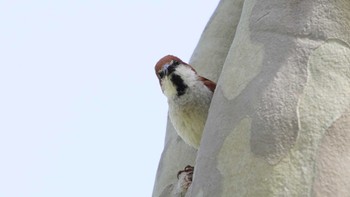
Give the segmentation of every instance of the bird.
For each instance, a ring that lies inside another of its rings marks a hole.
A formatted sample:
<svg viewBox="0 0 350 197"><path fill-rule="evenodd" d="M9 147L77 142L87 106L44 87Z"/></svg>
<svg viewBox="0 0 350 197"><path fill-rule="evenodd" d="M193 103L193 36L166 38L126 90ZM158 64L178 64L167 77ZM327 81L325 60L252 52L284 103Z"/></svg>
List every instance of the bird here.
<svg viewBox="0 0 350 197"><path fill-rule="evenodd" d="M216 87L216 83L204 77L200 76L192 66L184 62L178 57L171 55L166 55L157 62L155 66L155 72L159 80L162 91L167 98L169 109L168 111L170 119L174 127L178 134L183 140L187 144L198 150L200 143L204 127L206 122L211 101Z"/></svg>
<svg viewBox="0 0 350 197"><path fill-rule="evenodd" d="M174 127L177 133L185 143L198 150L200 144L203 132L204 126L208 116L209 107L216 87L216 83L208 79L197 74L197 71L190 65L186 63L179 58L173 55L166 55L157 62L154 68L162 91L167 98L169 107L169 114L170 120ZM178 182L176 191L182 194L186 193L192 182L194 167L189 165L177 173Z"/></svg>
<svg viewBox="0 0 350 197"><path fill-rule="evenodd" d="M216 83L204 77L200 76L192 66L184 62L178 57L171 55L166 55L157 62L155 66L155 72L158 78L162 91L167 98L169 109L169 116L172 123L179 136L183 139L184 142L195 149L199 148L205 123L207 119L209 109L213 94L216 88ZM183 196L187 191L192 182L194 167L189 165L177 173L178 182L175 191Z"/></svg>

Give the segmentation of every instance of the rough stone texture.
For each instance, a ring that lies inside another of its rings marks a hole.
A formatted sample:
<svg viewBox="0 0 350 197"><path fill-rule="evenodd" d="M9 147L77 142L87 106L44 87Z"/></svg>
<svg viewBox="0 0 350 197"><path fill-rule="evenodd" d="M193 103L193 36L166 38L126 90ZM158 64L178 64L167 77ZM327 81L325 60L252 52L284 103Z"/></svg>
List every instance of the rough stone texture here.
<svg viewBox="0 0 350 197"><path fill-rule="evenodd" d="M219 81L214 95L199 151L196 158L196 152L185 153L177 150L185 150L184 144L175 145L176 134L172 134L168 139L160 164L153 196L161 196L161 191L170 191L166 196L171 196L171 181L177 181L166 177L173 176L168 168L176 171L196 160L195 167L194 180L186 196L338 196L349 196L350 192L350 35L350 0L317 0L313 1L289 0L239 0L222 0L206 28L192 58L192 64L206 77ZM175 154L176 161L163 155ZM173 132L172 128L166 133Z"/></svg>

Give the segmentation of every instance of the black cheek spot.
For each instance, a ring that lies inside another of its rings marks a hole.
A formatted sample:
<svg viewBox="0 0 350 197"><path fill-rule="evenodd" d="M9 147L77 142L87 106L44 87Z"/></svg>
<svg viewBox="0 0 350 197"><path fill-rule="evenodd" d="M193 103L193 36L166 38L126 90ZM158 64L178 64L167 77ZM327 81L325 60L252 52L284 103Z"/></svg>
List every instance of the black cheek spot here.
<svg viewBox="0 0 350 197"><path fill-rule="evenodd" d="M184 93L185 95L186 89L189 87L185 84L184 83L183 79L179 76L175 74L173 74L171 78L171 80L176 87L177 92L177 96L182 96Z"/></svg>

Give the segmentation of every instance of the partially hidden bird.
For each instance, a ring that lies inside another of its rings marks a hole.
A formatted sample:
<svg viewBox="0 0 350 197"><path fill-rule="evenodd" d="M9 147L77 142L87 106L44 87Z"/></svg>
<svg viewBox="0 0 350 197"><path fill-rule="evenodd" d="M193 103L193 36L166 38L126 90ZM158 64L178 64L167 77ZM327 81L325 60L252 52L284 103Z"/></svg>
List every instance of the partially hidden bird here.
<svg viewBox="0 0 350 197"><path fill-rule="evenodd" d="M208 112L213 94L217 84L208 79L197 74L196 70L194 68L177 57L172 55L167 55L160 59L155 66L155 72L159 80L162 91L167 98L169 109L169 116L172 123L179 136L189 145L197 149L199 148L200 143L203 131L208 114Z"/></svg>
<svg viewBox="0 0 350 197"><path fill-rule="evenodd" d="M209 107L217 84L208 79L197 74L196 70L194 68L177 57L172 55L167 55L158 61L155 66L155 72L158 78L162 90L167 99L169 107L169 116L172 123L179 136L182 138L184 142L196 149L199 148L205 123L207 119ZM178 172L177 177L179 180L176 189L176 193L185 194L192 182L194 167L188 165L182 170Z"/></svg>

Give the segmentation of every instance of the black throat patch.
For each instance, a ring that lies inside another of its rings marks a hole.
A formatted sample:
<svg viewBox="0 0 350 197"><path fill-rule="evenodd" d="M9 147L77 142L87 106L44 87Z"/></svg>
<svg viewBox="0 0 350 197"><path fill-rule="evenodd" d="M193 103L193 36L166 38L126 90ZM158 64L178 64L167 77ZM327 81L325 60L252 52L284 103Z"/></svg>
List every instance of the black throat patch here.
<svg viewBox="0 0 350 197"><path fill-rule="evenodd" d="M181 95L185 94L186 90L188 87L184 82L182 78L178 75L174 74L172 74L171 79L172 83L176 86L177 94L177 96L183 96Z"/></svg>

